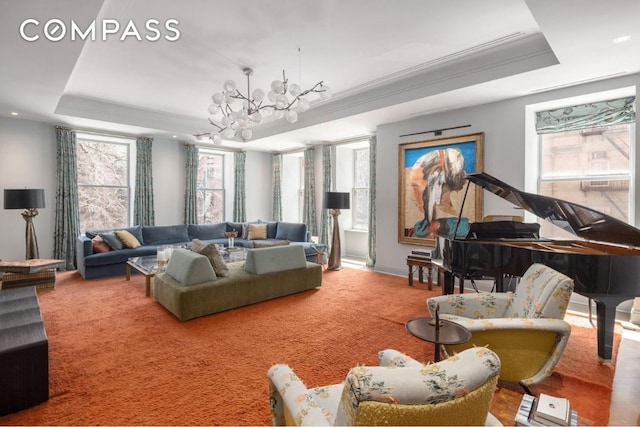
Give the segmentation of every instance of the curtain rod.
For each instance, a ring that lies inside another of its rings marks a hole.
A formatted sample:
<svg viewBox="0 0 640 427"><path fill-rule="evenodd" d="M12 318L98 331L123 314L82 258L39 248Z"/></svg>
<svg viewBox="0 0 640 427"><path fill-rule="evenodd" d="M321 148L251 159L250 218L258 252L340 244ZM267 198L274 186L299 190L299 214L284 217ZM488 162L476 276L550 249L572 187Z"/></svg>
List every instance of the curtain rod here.
<svg viewBox="0 0 640 427"><path fill-rule="evenodd" d="M335 141L334 142L320 143L313 145L309 145L288 150L284 151L273 151L272 154L282 154L284 155L302 152L310 148L313 148L327 146L336 146L350 144L355 142L368 141L371 137L377 134L368 134L364 135Z"/></svg>
<svg viewBox="0 0 640 427"><path fill-rule="evenodd" d="M336 146L341 145L348 144L365 140L369 140L372 136L376 136L375 132L370 134L366 134L347 138L333 141L328 141L325 143L320 145Z"/></svg>
<svg viewBox="0 0 640 427"><path fill-rule="evenodd" d="M89 129L74 127L70 128L77 132L103 136L107 136L123 138L131 139L135 139L142 136L147 137L143 135L137 135L122 133L111 132L107 131L102 131Z"/></svg>
<svg viewBox="0 0 640 427"><path fill-rule="evenodd" d="M189 145L202 148L206 148L215 151L240 152L246 151L244 150L236 148L232 148L221 146L202 143L183 142L185 146Z"/></svg>

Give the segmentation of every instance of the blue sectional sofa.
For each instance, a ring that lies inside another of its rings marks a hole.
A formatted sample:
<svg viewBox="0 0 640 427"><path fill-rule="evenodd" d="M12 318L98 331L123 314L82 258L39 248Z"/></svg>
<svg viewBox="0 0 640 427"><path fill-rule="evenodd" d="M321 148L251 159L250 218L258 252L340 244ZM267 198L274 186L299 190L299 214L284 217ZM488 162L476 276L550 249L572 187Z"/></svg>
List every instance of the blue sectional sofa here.
<svg viewBox="0 0 640 427"><path fill-rule="evenodd" d="M312 246L311 237L306 224L298 223L260 221L244 223L229 222L213 224L197 224L161 226L144 226L124 227L117 230L125 230L132 234L142 245L136 248L125 248L106 252L94 253L92 239L106 230L88 231L78 237L77 242L77 267L83 278L88 279L124 275L126 271L126 262L129 257L156 255L158 247L166 245L188 246L193 239L197 239L227 246L228 240L225 233L236 229L235 247L252 248L281 244L288 240L290 245L299 245L303 246L307 260L314 263L317 259L318 253ZM266 224L266 239L258 239L250 240L247 232L249 224Z"/></svg>

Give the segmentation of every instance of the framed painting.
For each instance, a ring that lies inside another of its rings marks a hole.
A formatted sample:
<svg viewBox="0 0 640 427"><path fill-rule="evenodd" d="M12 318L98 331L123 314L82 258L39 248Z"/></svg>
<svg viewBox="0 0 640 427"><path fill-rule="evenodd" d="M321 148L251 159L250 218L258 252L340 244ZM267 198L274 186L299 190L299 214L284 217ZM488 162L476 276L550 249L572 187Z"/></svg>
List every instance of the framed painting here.
<svg viewBox="0 0 640 427"><path fill-rule="evenodd" d="M434 246L436 234L445 234L452 233L464 200L464 205L458 230L458 236L470 223L482 220L482 203L483 189L471 184L465 200L466 183L465 175L483 171L483 133L476 133L462 136L402 144L399 145L399 190L398 237L399 243Z"/></svg>

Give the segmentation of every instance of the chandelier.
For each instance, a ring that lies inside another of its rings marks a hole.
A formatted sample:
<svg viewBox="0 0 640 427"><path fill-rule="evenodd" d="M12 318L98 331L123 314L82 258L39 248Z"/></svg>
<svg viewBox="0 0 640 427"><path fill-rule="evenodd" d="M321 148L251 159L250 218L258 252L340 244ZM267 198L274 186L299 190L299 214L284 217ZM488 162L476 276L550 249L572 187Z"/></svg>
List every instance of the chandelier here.
<svg viewBox="0 0 640 427"><path fill-rule="evenodd" d="M258 88L251 92L250 77L253 73L252 68L243 68L243 72L247 78L247 95L242 94L237 88L236 83L232 80L226 80L223 85L223 91L213 94L212 99L213 103L208 107L209 116L209 123L217 129L212 132L194 135L199 138L208 136L211 141L217 145L221 144L223 138L231 139L238 135L245 141L251 139L253 135L252 127L261 123L268 117L279 119L284 117L289 123L295 123L298 119L298 113L307 111L310 107L310 101L304 97L312 93L317 93L322 100L330 99L332 90L321 81L317 83L310 89L303 91L298 84L289 84L284 71L282 80L274 80L271 84L271 90L267 93ZM234 109L232 106L237 100L241 107Z"/></svg>

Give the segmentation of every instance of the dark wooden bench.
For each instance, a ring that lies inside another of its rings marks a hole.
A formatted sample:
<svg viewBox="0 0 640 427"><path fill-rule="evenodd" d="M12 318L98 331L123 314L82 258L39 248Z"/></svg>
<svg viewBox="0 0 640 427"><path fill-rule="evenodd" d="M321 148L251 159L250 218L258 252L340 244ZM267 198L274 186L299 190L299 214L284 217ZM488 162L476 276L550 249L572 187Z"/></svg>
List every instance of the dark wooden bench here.
<svg viewBox="0 0 640 427"><path fill-rule="evenodd" d="M48 374L48 341L40 311L35 286L0 291L0 415L4 415L22 410L41 403L49 399Z"/></svg>

